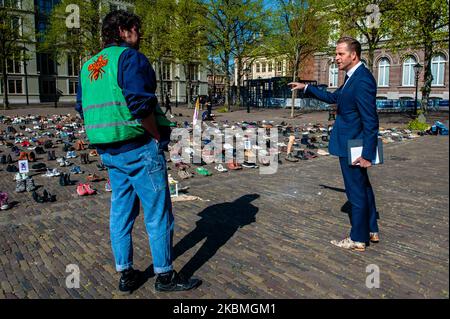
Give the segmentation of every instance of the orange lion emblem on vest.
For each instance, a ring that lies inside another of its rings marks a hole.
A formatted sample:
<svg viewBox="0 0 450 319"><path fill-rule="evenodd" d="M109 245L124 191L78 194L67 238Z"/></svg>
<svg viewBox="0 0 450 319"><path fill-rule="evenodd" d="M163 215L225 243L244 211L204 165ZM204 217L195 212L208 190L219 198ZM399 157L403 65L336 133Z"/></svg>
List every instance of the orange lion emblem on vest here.
<svg viewBox="0 0 450 319"><path fill-rule="evenodd" d="M89 77L92 83L92 80L96 80L100 77L98 76L102 77L102 74L106 72L102 69L102 68L106 66L108 62L108 59L104 58L104 56L102 55L100 55L97 60L88 66L88 70L90 73Z"/></svg>

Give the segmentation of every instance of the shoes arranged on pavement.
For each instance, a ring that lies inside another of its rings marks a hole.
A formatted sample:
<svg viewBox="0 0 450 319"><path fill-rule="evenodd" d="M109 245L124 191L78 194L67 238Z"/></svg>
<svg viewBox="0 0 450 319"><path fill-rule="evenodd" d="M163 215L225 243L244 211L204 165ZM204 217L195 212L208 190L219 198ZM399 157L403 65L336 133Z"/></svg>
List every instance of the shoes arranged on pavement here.
<svg viewBox="0 0 450 319"><path fill-rule="evenodd" d="M6 210L10 208L10 206L8 202L8 193L4 192L0 192L0 210Z"/></svg>
<svg viewBox="0 0 450 319"><path fill-rule="evenodd" d="M70 173L75 174L81 174L84 172L82 171L80 166L74 166L70 169Z"/></svg>
<svg viewBox="0 0 450 319"><path fill-rule="evenodd" d="M104 180L105 179L100 176L94 173L95 174L90 174L87 176L87 180L90 182L96 182Z"/></svg>
<svg viewBox="0 0 450 319"><path fill-rule="evenodd" d="M77 186L77 194L81 196L90 195L95 194L96 192L95 190L91 188L89 184L85 184L81 183Z"/></svg>
<svg viewBox="0 0 450 319"><path fill-rule="evenodd" d="M284 158L288 161L293 162L298 162L299 160L299 159L293 156L292 153L290 153Z"/></svg>
<svg viewBox="0 0 450 319"><path fill-rule="evenodd" d="M72 185L72 181L70 179L70 174L66 173L62 173L60 176L59 180L59 184L62 186Z"/></svg>
<svg viewBox="0 0 450 319"><path fill-rule="evenodd" d="M34 200L38 203L55 202L56 200L56 195L51 194L51 193L44 189L42 196L35 191L33 191L32 196Z"/></svg>

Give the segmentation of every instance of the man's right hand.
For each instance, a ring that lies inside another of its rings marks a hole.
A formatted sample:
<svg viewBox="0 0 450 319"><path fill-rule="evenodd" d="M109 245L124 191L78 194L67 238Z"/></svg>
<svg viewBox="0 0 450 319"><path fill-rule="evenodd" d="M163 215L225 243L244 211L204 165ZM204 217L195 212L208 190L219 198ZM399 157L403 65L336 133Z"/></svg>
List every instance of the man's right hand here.
<svg viewBox="0 0 450 319"><path fill-rule="evenodd" d="M154 114L154 112L147 117L143 119L142 119L141 123L144 128L152 135L152 137L159 141L160 140L160 136L159 132L157 128L156 120Z"/></svg>
<svg viewBox="0 0 450 319"><path fill-rule="evenodd" d="M290 86L291 86L291 90L303 90L305 88L305 84L303 83L296 82L292 82L287 84Z"/></svg>

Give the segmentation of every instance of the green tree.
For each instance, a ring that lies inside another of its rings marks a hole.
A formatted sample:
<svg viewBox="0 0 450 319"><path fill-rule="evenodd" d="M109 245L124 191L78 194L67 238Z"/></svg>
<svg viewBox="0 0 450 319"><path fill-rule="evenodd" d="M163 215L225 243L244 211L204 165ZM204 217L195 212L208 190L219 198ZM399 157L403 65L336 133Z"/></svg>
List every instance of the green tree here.
<svg viewBox="0 0 450 319"><path fill-rule="evenodd" d="M171 35L171 39L172 53L175 60L183 66L185 77L186 75L186 94L189 108L191 106L191 91L192 81L194 77L192 73L202 67L207 58L207 51L206 22L205 18L206 14L206 8L197 0L179 0L176 6L175 14L175 18L173 22L173 29Z"/></svg>
<svg viewBox="0 0 450 319"><path fill-rule="evenodd" d="M333 1L332 18L339 23L340 33L352 36L356 38L362 38L362 44L367 46L368 58L367 62L369 70L373 73L374 61L374 55L375 51L383 41L392 37L392 20L396 18L398 0L336 0Z"/></svg>
<svg viewBox="0 0 450 319"><path fill-rule="evenodd" d="M240 85L244 70L243 71L244 61L248 63L257 56L259 47L263 42L264 37L268 31L267 18L268 12L264 11L262 0L244 0L237 13L236 18L235 27L232 31L232 49L231 54L236 64L237 90L237 105L239 108L241 99Z"/></svg>
<svg viewBox="0 0 450 319"><path fill-rule="evenodd" d="M223 70L225 74L225 83L224 87L225 101L225 106L229 111L229 98L231 71L231 61L233 49L233 31L236 29L238 21L239 13L241 9L242 1L238 0L208 0L207 5L207 22L208 44L210 51L210 55L218 57L221 61Z"/></svg>
<svg viewBox="0 0 450 319"><path fill-rule="evenodd" d="M8 89L8 70L7 66L9 60L11 62L14 60L23 59L28 59L24 51L28 51L27 45L28 45L34 42L34 34L31 32L32 28L26 15L22 14L19 10L6 6L0 7L0 69L2 74L3 94L3 108L5 109L9 108Z"/></svg>
<svg viewBox="0 0 450 319"><path fill-rule="evenodd" d="M59 4L54 7L49 17L49 26L43 34L39 34L39 43L38 50L41 52L51 53L59 60L63 58L69 53L78 57L80 60L85 57L89 57L94 55L100 51L102 47L101 36L101 19L109 12L109 7L102 5L102 0L94 0L90 1L82 0L62 0ZM68 22L68 17L74 12L70 11L66 11L69 5L76 5L79 9L79 27L72 27Z"/></svg>
<svg viewBox="0 0 450 319"><path fill-rule="evenodd" d="M155 63L158 70L160 87L160 100L163 101L164 95L164 89L162 75L162 68L164 60L172 56L173 47L172 42L174 26L173 22L175 18L176 4L176 0L140 0L135 2L136 4L136 14L140 16L142 20L142 32L141 51L149 58L151 62Z"/></svg>
<svg viewBox="0 0 450 319"><path fill-rule="evenodd" d="M268 36L264 46L268 56L287 59L293 82L298 80L298 72L301 67L304 60L314 54L327 48L330 31L329 17L326 12L328 10L326 1L314 0L278 0L279 6L273 15L273 20L271 24L272 34ZM297 91L295 89L292 93L291 118L294 116L294 111L295 99Z"/></svg>
<svg viewBox="0 0 450 319"><path fill-rule="evenodd" d="M422 106L426 110L431 89L431 84L433 80L431 68L431 61L434 54L441 48L448 47L449 35L449 0L402 0L397 4L398 14L403 19L392 19L393 37L393 43L398 49L405 48L424 49L424 85L421 89L422 93Z"/></svg>

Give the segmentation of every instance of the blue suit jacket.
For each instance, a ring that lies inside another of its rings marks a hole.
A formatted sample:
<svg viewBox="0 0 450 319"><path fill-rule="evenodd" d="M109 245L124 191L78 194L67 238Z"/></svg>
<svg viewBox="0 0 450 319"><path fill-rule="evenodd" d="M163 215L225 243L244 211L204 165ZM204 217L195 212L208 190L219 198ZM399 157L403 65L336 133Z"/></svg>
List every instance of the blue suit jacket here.
<svg viewBox="0 0 450 319"><path fill-rule="evenodd" d="M329 149L330 154L342 157L347 157L347 141L350 139L363 139L363 145L362 157L368 160L374 160L376 156L376 149L378 137L379 124L376 106L376 83L374 77L363 64L357 68L353 74L347 81L343 89L342 86L333 93L321 90L314 86L308 85L305 93L305 97L313 97L330 104L337 104L337 115L330 138Z"/></svg>

